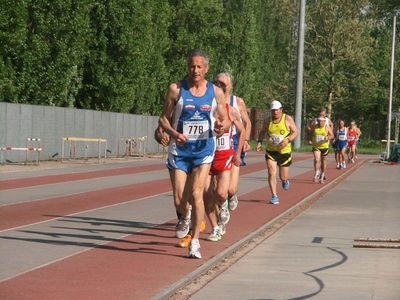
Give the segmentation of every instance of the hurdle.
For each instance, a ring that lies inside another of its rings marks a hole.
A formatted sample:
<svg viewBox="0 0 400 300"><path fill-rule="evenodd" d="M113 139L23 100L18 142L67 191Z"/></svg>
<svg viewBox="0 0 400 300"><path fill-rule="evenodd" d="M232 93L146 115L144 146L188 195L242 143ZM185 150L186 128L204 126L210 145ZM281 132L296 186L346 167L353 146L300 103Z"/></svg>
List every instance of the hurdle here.
<svg viewBox="0 0 400 300"><path fill-rule="evenodd" d="M145 157L147 154L147 136L142 136L144 137L134 138L136 137L131 137L127 139L126 138L122 138L118 139L117 150L117 155L118 157L123 156L127 157L132 156L136 156L140 158ZM123 155L121 154L121 150L123 150L123 146L125 143L125 154Z"/></svg>
<svg viewBox="0 0 400 300"><path fill-rule="evenodd" d="M61 158L61 162L65 162L66 160L70 161L76 159L76 151L77 149L76 142L91 142L98 143L98 163L100 163L101 159L101 146L103 142L105 144L104 151L104 162L106 162L107 158L107 139L93 138L87 138L67 137L63 137L62 140ZM65 142L68 142L68 158L64 157ZM88 160L88 145L86 145L85 148L85 159Z"/></svg>
<svg viewBox="0 0 400 300"><path fill-rule="evenodd" d="M131 156L136 156L140 158L144 157L148 154L146 153L147 147L147 136L141 136L143 137L136 138L132 138L132 141L130 145L131 147L129 150L130 157Z"/></svg>
<svg viewBox="0 0 400 300"><path fill-rule="evenodd" d="M26 143L26 147L0 147L0 164L4 164L5 163L4 158L4 151L26 151L26 158L25 163L27 166L30 156L30 152L32 151L36 151L36 165L39 165L41 158L41 154L42 148L41 143L41 139L37 138L27 138ZM31 141L33 141L37 142L37 146L36 147L32 147L31 145Z"/></svg>
<svg viewBox="0 0 400 300"><path fill-rule="evenodd" d="M117 157L126 157L130 156L131 150L135 145L135 143L134 138L130 137L132 138L119 138L117 142Z"/></svg>

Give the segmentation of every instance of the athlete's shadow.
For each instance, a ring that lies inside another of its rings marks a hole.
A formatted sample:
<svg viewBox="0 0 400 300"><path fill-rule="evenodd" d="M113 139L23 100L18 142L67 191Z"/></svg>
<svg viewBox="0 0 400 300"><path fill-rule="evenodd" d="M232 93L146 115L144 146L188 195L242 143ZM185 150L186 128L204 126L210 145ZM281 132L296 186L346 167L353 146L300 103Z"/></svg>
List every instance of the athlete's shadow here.
<svg viewBox="0 0 400 300"><path fill-rule="evenodd" d="M74 246L86 248L95 248L99 249L141 253L152 254L157 254L181 257L172 253L167 249L176 246L175 237L173 242L171 236L155 235L141 232L113 230L94 228L80 228L53 226L47 231L17 230L13 236L0 236L1 239L38 243L60 246ZM80 231L85 233L74 233L74 231ZM52 233L51 229L58 229ZM153 236L158 238L153 240Z"/></svg>
<svg viewBox="0 0 400 300"><path fill-rule="evenodd" d="M309 184L314 185L314 184L318 184L322 185L319 183L312 182L314 181L311 179L290 179L290 182L293 183L305 184Z"/></svg>
<svg viewBox="0 0 400 300"><path fill-rule="evenodd" d="M241 177L241 180L246 181L252 181L250 182L259 181L268 181L267 175L265 176L251 176Z"/></svg>
<svg viewBox="0 0 400 300"><path fill-rule="evenodd" d="M255 203L260 203L267 202L267 200L265 199L245 199L239 198L239 202Z"/></svg>
<svg viewBox="0 0 400 300"><path fill-rule="evenodd" d="M33 231L19 231L19 232L28 234L43 235L49 238L34 238L11 236L1 236L0 238L6 240L14 240L26 242L40 243L49 245L64 246L71 246L87 248L93 248L107 250L114 250L119 251L152 254L174 256L181 257L181 255L172 254L166 249L158 249L148 246L169 246L167 247L176 246L173 243L157 242L152 241L144 242L129 241L121 238L107 238L103 236L87 235L81 235L60 233ZM78 240L82 239L82 241Z"/></svg>
<svg viewBox="0 0 400 300"><path fill-rule="evenodd" d="M47 215L45 216L56 218L55 222L67 222L75 226L51 226L45 231L21 230L15 230L16 234L12 236L0 236L0 238L8 240L15 240L53 245L74 246L112 250L169 255L173 255L166 247L176 247L175 229L174 231L175 224L169 223L159 224L134 221L108 219L92 217L66 216L58 215Z"/></svg>
<svg viewBox="0 0 400 300"><path fill-rule="evenodd" d="M47 217L57 218L58 221L65 222L85 224L89 224L93 226L112 226L133 228L144 229L152 229L157 228L157 230L173 231L173 224L169 223L165 223L161 225L160 224L143 222L137 221L131 221L110 219L91 217L68 216L58 215L43 215Z"/></svg>

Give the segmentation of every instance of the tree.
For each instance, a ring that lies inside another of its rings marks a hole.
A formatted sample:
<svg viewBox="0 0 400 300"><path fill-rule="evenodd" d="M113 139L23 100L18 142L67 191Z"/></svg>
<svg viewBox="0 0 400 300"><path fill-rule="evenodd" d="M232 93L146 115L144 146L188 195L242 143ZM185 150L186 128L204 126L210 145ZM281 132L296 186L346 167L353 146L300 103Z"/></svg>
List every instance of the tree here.
<svg viewBox="0 0 400 300"><path fill-rule="evenodd" d="M309 110L314 114L313 110L325 105L334 118L348 118L363 105L364 99L372 88L377 86L379 78L378 74L368 66L368 60L371 54L372 40L369 35L369 29L366 20L369 1L363 0L352 1L342 0L333 1L324 0L313 0L308 2L306 49L306 62L305 66L306 86L305 92L309 105Z"/></svg>
<svg viewBox="0 0 400 300"><path fill-rule="evenodd" d="M223 14L224 10L221 1L206 0L202 1L190 0L185 1L173 0L169 1L173 9L173 19L169 29L170 47L166 54L166 59L170 73L170 77L171 81L175 81L185 77L187 70L187 55L191 49L200 49L206 51L210 57L210 71L207 79L212 80L215 75L221 71L224 64L227 49L226 44L230 37L228 30L222 26L224 21Z"/></svg>
<svg viewBox="0 0 400 300"><path fill-rule="evenodd" d="M98 1L91 11L90 19L94 37L90 44L90 54L85 62L84 87L80 93L80 101L78 107L121 112L143 114L156 113L158 108L154 104L159 103L159 83L163 83L168 76L164 61L164 53L168 48L167 34L169 9L168 1L133 1L129 0L122 1Z"/></svg>
<svg viewBox="0 0 400 300"><path fill-rule="evenodd" d="M18 81L18 102L36 104L62 106L73 106L77 92L81 85L80 75L82 71L83 62L87 52L86 39L90 39L87 28L87 1L66 0L61 2L31 1L20 7L19 16L24 23L24 36L13 42L22 42L23 47L17 47L18 52L12 62L12 68Z"/></svg>
<svg viewBox="0 0 400 300"><path fill-rule="evenodd" d="M4 0L0 7L0 71L0 101L7 101L16 103L21 102L19 95L21 88L18 77L18 73L22 66L22 56L25 50L26 29L27 11L25 5L20 2L8 1Z"/></svg>

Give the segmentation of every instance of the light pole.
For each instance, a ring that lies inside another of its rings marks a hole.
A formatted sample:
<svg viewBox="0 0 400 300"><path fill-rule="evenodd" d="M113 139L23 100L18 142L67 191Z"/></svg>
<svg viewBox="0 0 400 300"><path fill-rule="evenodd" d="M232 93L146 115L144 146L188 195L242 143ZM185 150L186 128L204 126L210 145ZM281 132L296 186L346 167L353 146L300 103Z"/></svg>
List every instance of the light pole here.
<svg viewBox="0 0 400 300"><path fill-rule="evenodd" d="M304 68L303 64L304 60L304 47L305 25L305 4L306 0L300 0L299 17L298 47L297 52L297 58L296 81L296 88L295 111L295 122L297 127L300 131L300 133L294 141L294 148L300 148L301 144L302 136L302 104L303 82L303 74Z"/></svg>
<svg viewBox="0 0 400 300"><path fill-rule="evenodd" d="M387 135L386 154L386 159L384 160L389 160L390 154L390 139L391 135L392 107L393 87L393 83L394 63L395 46L396 28L396 15L394 15L393 24L393 29L392 46L391 63L390 82L390 86L389 103L387 120L388 122L387 126L388 126L387 131Z"/></svg>

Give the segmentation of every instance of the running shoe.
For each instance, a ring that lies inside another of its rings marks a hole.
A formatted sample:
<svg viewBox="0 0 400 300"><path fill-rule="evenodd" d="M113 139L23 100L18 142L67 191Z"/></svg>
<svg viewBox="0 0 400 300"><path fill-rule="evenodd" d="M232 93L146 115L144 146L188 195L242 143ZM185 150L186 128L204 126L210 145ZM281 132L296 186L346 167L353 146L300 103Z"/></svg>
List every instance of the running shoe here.
<svg viewBox="0 0 400 300"><path fill-rule="evenodd" d="M336 168L340 170L341 168L341 164L338 163Z"/></svg>
<svg viewBox="0 0 400 300"><path fill-rule="evenodd" d="M219 218L219 222L220 222L225 225L229 222L230 218L230 213L228 207L228 201L224 201L226 202L221 206L220 205Z"/></svg>
<svg viewBox="0 0 400 300"><path fill-rule="evenodd" d="M327 177L323 174L321 174L321 176L319 180L319 183L323 184L325 182L326 178Z"/></svg>
<svg viewBox="0 0 400 300"><path fill-rule="evenodd" d="M220 223L218 224L221 237L226 234L226 226L223 224Z"/></svg>
<svg viewBox="0 0 400 300"><path fill-rule="evenodd" d="M347 163L343 162L342 167L344 170L346 168L346 164Z"/></svg>
<svg viewBox="0 0 400 300"><path fill-rule="evenodd" d="M210 234L207 238L207 240L211 241L216 242L221 240L221 235L219 225L217 228L213 228Z"/></svg>
<svg viewBox="0 0 400 300"><path fill-rule="evenodd" d="M275 195L273 195L270 201L271 204L279 204L279 198Z"/></svg>
<svg viewBox="0 0 400 300"><path fill-rule="evenodd" d="M354 159L352 157L351 162L352 163L354 163Z"/></svg>
<svg viewBox="0 0 400 300"><path fill-rule="evenodd" d="M313 179L314 182L318 182L318 181L320 177L320 175L319 174L315 174L314 178Z"/></svg>
<svg viewBox="0 0 400 300"><path fill-rule="evenodd" d="M191 234L188 234L186 237L181 240L178 244L179 247L183 248L187 248L189 245L192 237Z"/></svg>
<svg viewBox="0 0 400 300"><path fill-rule="evenodd" d="M190 229L190 225L191 221L192 220L181 217L175 228L176 237L182 239L188 235Z"/></svg>
<svg viewBox="0 0 400 300"><path fill-rule="evenodd" d="M189 252L188 257L191 258L196 258L201 259L201 255L200 251L201 249L200 244L198 239L192 239L189 246Z"/></svg>
<svg viewBox="0 0 400 300"><path fill-rule="evenodd" d="M288 190L290 186L290 184L289 180L285 180L287 181L282 181L282 186L284 190Z"/></svg>
<svg viewBox="0 0 400 300"><path fill-rule="evenodd" d="M204 232L206 228L206 222L204 219L201 224L200 231L200 232Z"/></svg>
<svg viewBox="0 0 400 300"><path fill-rule="evenodd" d="M228 197L228 206L229 210L233 211L237 208L238 204L238 200L237 195L232 195L234 196Z"/></svg>

